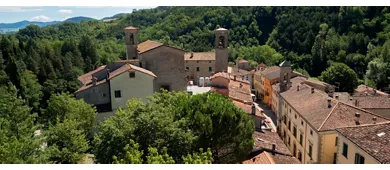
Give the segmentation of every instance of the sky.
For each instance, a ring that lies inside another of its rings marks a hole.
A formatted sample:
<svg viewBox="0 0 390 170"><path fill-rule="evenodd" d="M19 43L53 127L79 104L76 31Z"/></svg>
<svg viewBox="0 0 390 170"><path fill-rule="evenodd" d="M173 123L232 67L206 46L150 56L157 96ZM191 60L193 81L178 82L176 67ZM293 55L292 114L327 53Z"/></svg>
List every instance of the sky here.
<svg viewBox="0 0 390 170"><path fill-rule="evenodd" d="M16 7L14 6L6 7L0 6L0 23L12 23L21 21L25 20L32 21L39 21L43 22L56 21L62 21L72 17L82 16L89 17L97 19L101 19L105 17L109 17L119 13L131 13L135 9L139 9L152 8L155 6L127 6L119 7L121 6L109 7L101 7L97 6L89 7L84 6L82 7L68 7L62 6L54 7L56 6L50 7L45 6L43 7Z"/></svg>

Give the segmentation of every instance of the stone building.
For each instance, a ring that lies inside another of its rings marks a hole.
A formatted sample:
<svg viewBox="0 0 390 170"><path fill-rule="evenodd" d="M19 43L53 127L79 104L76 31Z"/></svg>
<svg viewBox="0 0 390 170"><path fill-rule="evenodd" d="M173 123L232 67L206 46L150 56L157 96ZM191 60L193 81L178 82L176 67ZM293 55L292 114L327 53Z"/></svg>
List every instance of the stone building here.
<svg viewBox="0 0 390 170"><path fill-rule="evenodd" d="M242 59L240 59L236 61L236 68L238 69L249 70L250 69L249 62L249 61Z"/></svg>
<svg viewBox="0 0 390 170"><path fill-rule="evenodd" d="M198 85L200 77L210 77L214 73L226 71L228 66L228 30L223 28L215 29L215 52L191 52L185 53L184 57L185 63L185 68L187 71L187 79L193 81Z"/></svg>

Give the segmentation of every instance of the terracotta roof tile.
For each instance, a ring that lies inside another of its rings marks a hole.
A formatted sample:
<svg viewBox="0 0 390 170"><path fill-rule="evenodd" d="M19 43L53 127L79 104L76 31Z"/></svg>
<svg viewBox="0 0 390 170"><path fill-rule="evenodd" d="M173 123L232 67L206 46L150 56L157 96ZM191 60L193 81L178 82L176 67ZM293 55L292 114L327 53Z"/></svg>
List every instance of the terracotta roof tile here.
<svg viewBox="0 0 390 170"><path fill-rule="evenodd" d="M360 97L354 97L352 98L358 101L358 107L366 109L390 109L390 98L382 96L364 96Z"/></svg>
<svg viewBox="0 0 390 170"><path fill-rule="evenodd" d="M295 88L296 89L298 84L300 84L306 80L306 79L307 78L298 76L296 77L295 77L290 80L291 84L291 89ZM272 85L272 89L276 90L277 91L281 90L280 89L279 83L275 83L277 84Z"/></svg>
<svg viewBox="0 0 390 170"><path fill-rule="evenodd" d="M92 76L93 74L102 70L105 69L106 65L102 65L104 66L101 66L94 70L82 75L78 77L78 80L84 85L85 85L92 82Z"/></svg>
<svg viewBox="0 0 390 170"><path fill-rule="evenodd" d="M363 96L368 95L372 96L373 95L384 96L388 96L390 95L386 93L378 90L376 90L376 95L374 89L365 85L359 85L355 90L354 96Z"/></svg>
<svg viewBox="0 0 390 170"><path fill-rule="evenodd" d="M149 40L143 42L139 44L138 43L137 49L140 54L153 49L157 48L161 46L163 46L163 44L161 43Z"/></svg>
<svg viewBox="0 0 390 170"><path fill-rule="evenodd" d="M110 73L109 78L110 79L111 79L117 76L118 75L122 74L123 72L131 70L135 70L146 74L152 76L156 78L157 76L153 73L150 71L133 65L129 64L126 64L121 67Z"/></svg>
<svg viewBox="0 0 390 170"><path fill-rule="evenodd" d="M249 114L252 114L252 105L250 104L246 104L242 102L234 100L233 101L233 102L236 106L240 108L245 112ZM262 114L260 110L256 109L256 114L255 112L256 117L262 118L265 119L267 118L263 115L265 114Z"/></svg>
<svg viewBox="0 0 390 170"><path fill-rule="evenodd" d="M268 152L263 152L250 159L243 162L241 163L244 164L275 164L274 160L273 159Z"/></svg>
<svg viewBox="0 0 390 170"><path fill-rule="evenodd" d="M85 85L81 87L76 91L73 93L75 94L90 88L95 86L92 84L87 84L89 85ZM95 87L105 83L108 82L104 79L98 82L97 81Z"/></svg>
<svg viewBox="0 0 390 170"><path fill-rule="evenodd" d="M280 67L278 66L271 66L273 67L269 67L262 71L260 71L260 75L261 74L264 76L266 76L273 73L273 72L278 71L280 75Z"/></svg>
<svg viewBox="0 0 390 170"><path fill-rule="evenodd" d="M194 61L198 60L211 61L215 61L216 59L216 57L215 52L188 52L190 53L185 53L184 58L186 60L196 60Z"/></svg>
<svg viewBox="0 0 390 170"><path fill-rule="evenodd" d="M337 129L337 131L355 144L363 150L383 164L390 164L390 121L385 123L381 123L368 125L364 125L352 127L348 127Z"/></svg>
<svg viewBox="0 0 390 170"><path fill-rule="evenodd" d="M240 69L233 67L228 67L228 73L233 76L236 75L236 76L240 76L249 75L250 73L251 72L241 69Z"/></svg>
<svg viewBox="0 0 390 170"><path fill-rule="evenodd" d="M249 62L249 61L242 59L236 61L239 63L245 63Z"/></svg>
<svg viewBox="0 0 390 170"><path fill-rule="evenodd" d="M299 160L292 156L291 152L289 150L282 140L278 135L276 132L272 132L265 130L261 132L256 131L253 133L254 143L253 152L260 151L260 152L265 151L270 153L270 155L276 164L300 164ZM272 150L272 144L276 145L275 151Z"/></svg>
<svg viewBox="0 0 390 170"><path fill-rule="evenodd" d="M131 26L127 26L129 27L125 27L124 30L138 30L138 28Z"/></svg>
<svg viewBox="0 0 390 170"><path fill-rule="evenodd" d="M213 79L217 77L222 77L228 79L230 79L230 77L228 73L223 72L220 72L216 73L209 78L212 79Z"/></svg>

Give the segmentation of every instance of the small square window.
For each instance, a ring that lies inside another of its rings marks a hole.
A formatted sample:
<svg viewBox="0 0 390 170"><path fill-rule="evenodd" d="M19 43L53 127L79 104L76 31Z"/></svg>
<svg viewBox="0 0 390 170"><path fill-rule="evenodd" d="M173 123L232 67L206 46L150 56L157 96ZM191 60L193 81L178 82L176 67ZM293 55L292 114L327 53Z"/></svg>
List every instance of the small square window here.
<svg viewBox="0 0 390 170"><path fill-rule="evenodd" d="M200 68L198 67L196 67L197 72L201 71L200 70Z"/></svg>
<svg viewBox="0 0 390 170"><path fill-rule="evenodd" d="M211 63L211 61L208 62Z"/></svg>
<svg viewBox="0 0 390 170"><path fill-rule="evenodd" d="M310 135L313 135L313 131L311 129L310 131Z"/></svg>
<svg viewBox="0 0 390 170"><path fill-rule="evenodd" d="M102 93L102 97L106 97L106 94L104 93Z"/></svg>
<svg viewBox="0 0 390 170"><path fill-rule="evenodd" d="M130 78L135 78L135 72L130 72L129 75Z"/></svg>
<svg viewBox="0 0 390 170"><path fill-rule="evenodd" d="M209 72L212 72L212 67L209 67Z"/></svg>
<svg viewBox="0 0 390 170"><path fill-rule="evenodd" d="M189 67L186 67L187 72L189 69Z"/></svg>
<svg viewBox="0 0 390 170"><path fill-rule="evenodd" d="M199 61L196 62L199 63Z"/></svg>
<svg viewBox="0 0 390 170"><path fill-rule="evenodd" d="M119 90L117 90L113 93L115 93L115 98L121 98L121 91Z"/></svg>

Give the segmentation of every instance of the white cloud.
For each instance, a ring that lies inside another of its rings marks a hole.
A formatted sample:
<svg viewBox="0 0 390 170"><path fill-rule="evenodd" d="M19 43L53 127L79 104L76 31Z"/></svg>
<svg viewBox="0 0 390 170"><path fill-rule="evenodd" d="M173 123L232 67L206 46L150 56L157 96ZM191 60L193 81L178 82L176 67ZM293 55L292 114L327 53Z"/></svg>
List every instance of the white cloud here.
<svg viewBox="0 0 390 170"><path fill-rule="evenodd" d="M27 12L38 11L42 11L44 10L39 8L23 7L0 7L0 12Z"/></svg>
<svg viewBox="0 0 390 170"><path fill-rule="evenodd" d="M64 14L71 14L74 12L71 10L62 9L58 11L59 13Z"/></svg>
<svg viewBox="0 0 390 170"><path fill-rule="evenodd" d="M39 15L41 16L36 16L30 19L32 21L47 22L51 21L52 20L48 17L44 15Z"/></svg>

